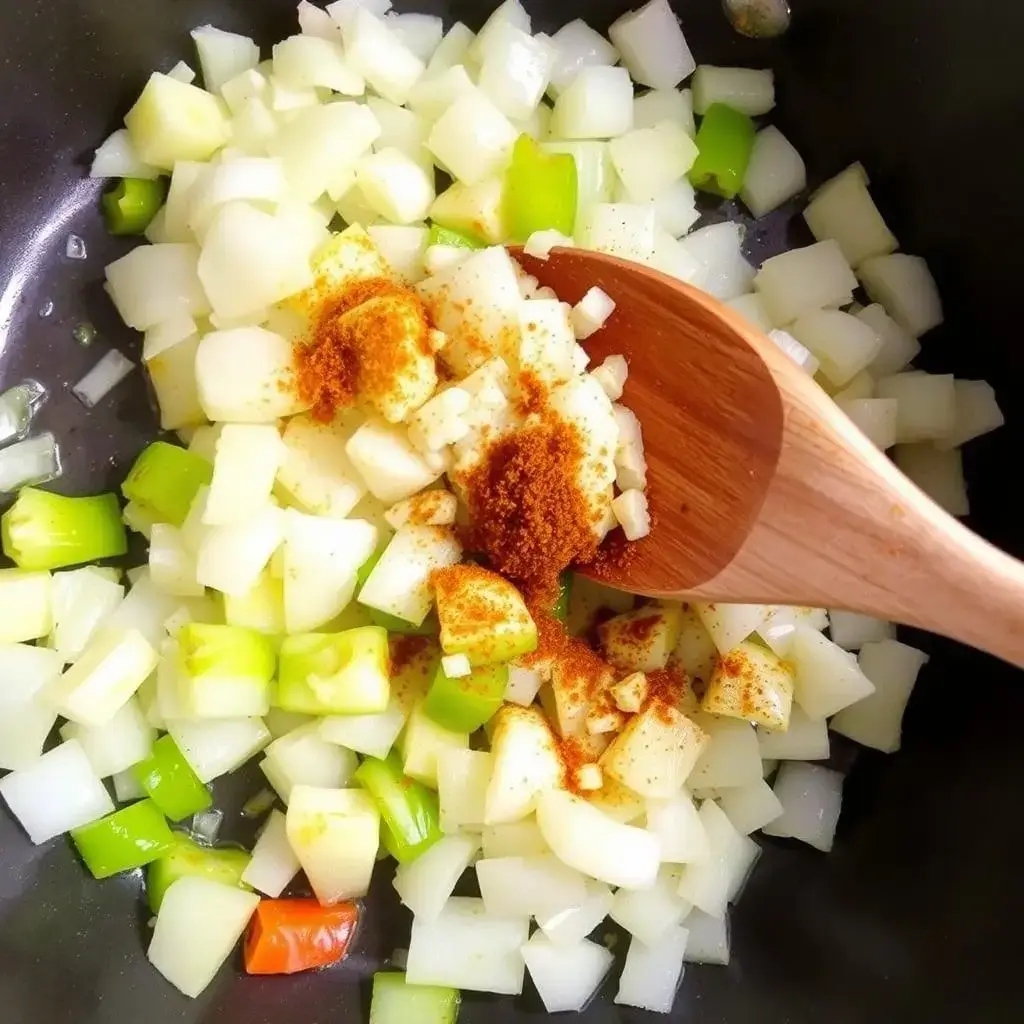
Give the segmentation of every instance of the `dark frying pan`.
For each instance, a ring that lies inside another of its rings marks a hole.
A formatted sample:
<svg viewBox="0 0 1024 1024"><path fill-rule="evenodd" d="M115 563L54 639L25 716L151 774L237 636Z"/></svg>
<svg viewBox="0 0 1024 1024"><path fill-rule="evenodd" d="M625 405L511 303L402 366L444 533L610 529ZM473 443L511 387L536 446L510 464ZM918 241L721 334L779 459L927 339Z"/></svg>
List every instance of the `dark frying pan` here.
<svg viewBox="0 0 1024 1024"><path fill-rule="evenodd" d="M1022 1020L1018 956L1024 911L1020 676L1006 666L945 641L923 638L934 656L909 710L903 750L893 758L841 748L838 766L851 769L836 850L829 856L770 840L733 921L733 965L688 969L673 1018L699 1024L1005 1023ZM1021 274L1011 255L1024 220L1024 92L1019 83L1024 6L1000 0L797 0L792 31L772 44L740 39L729 30L717 0L690 0L677 6L699 61L774 66L781 96L776 120L806 158L813 183L859 157L872 172L874 192L904 247L927 256L943 291L948 324L926 340L921 366L992 380L1009 415L1009 427L967 448L974 529L1019 557L1024 551L1019 509L1008 497L1006 466L1017 469L1024 421L1012 389L1024 366L1016 319ZM293 29L294 0L52 0L44 5L7 2L0 6L0 384L37 376L54 390L42 422L60 436L69 466L59 489L80 493L116 485L155 426L140 375L88 414L67 390L109 345L137 356L139 340L121 326L100 287L101 268L124 248L105 236L97 213L99 186L84 178L92 149L113 129L153 67L166 69L189 52L188 28L207 21L272 42ZM246 979L227 969L195 1003L171 988L145 963L146 919L135 876L93 882L61 840L37 848L0 812L0 1024L334 1024L366 1020L367 979L408 936L408 922L385 876L374 886L356 952L337 970L289 979ZM627 0L526 0L537 25L549 30L578 15L603 28L627 7ZM544 1017L530 992L517 1002L468 996L462 1024L509 1024ZM399 0L396 8L426 10L478 26L495 0ZM583 1018L585 1024L654 1021L654 1015L613 1007L613 980ZM749 234L755 259L783 246L789 229L784 211ZM230 779L217 788L224 807L253 791L252 780ZM85 320L99 328L97 345L85 352L72 341L72 328ZM89 260L73 263L63 255L71 231L87 240Z"/></svg>

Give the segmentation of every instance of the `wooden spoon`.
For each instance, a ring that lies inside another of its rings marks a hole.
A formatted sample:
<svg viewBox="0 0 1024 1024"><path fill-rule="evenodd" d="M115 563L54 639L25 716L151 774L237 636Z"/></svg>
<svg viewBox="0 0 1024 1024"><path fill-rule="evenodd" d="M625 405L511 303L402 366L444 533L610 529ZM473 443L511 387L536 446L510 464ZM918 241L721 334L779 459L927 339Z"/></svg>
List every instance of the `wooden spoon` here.
<svg viewBox="0 0 1024 1024"><path fill-rule="evenodd" d="M625 354L630 370L625 399L641 420L648 463L648 490L655 526L627 567L601 575L605 582L646 596L845 608L943 633L1024 667L1024 565L989 545L935 505L862 435L822 389L754 326L710 296L651 269L606 255L572 249L555 249L547 261L519 256L526 270L568 302L576 303L593 285L604 289L618 304L606 326L585 343L595 367L609 354Z"/></svg>

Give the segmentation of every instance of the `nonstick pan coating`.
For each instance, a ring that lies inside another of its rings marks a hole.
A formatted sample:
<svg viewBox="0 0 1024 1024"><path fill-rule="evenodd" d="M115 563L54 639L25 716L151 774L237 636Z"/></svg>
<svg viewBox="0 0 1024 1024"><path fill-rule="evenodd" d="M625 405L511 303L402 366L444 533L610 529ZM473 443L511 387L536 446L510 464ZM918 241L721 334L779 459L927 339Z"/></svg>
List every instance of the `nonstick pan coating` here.
<svg viewBox="0 0 1024 1024"><path fill-rule="evenodd" d="M1022 1020L1018 958L1024 895L1021 881L1023 760L1021 676L1006 666L945 641L917 637L933 654L908 713L903 750L893 758L841 746L838 766L851 769L835 851L827 857L805 847L765 840L763 857L734 915L732 967L688 968L672 1019L695 1024L812 1024L1009 1022ZM1010 425L966 450L974 529L1019 556L1024 552L1017 476L1024 411L1015 391L1024 367L1016 313L1021 288L1016 245L1024 219L1024 93L1020 75L1024 6L993 0L796 0L792 31L772 44L742 40L729 30L717 0L679 0L678 9L699 61L775 68L780 105L773 118L807 159L812 184L860 158L870 170L874 194L906 249L928 257L946 301L947 325L925 339L921 367L988 379L996 386ZM103 266L126 248L105 236L97 210L100 185L85 178L92 149L115 127L150 71L192 56L187 30L206 21L272 42L295 29L292 0L50 0L45 4L9 3L0 6L0 384L35 376L54 390L41 422L60 436L69 468L58 488L75 494L116 486L155 425L140 373L88 413L68 390L109 345L138 357L139 339L122 327L100 287ZM357 951L337 970L291 978L247 979L234 963L197 1002L175 992L146 962L147 918L136 877L91 880L63 840L35 848L0 811L0 1024L356 1024L367 1019L367 979L408 936L408 922L383 871L367 906ZM602 29L628 6L622 0L525 0L537 26L549 29L579 15ZM462 1024L521 1024L545 1016L530 989L518 1002L467 996ZM784 211L750 231L755 257L803 239ZM478 27L492 3L419 1L395 8L425 10ZM612 979L582 1019L585 1024L654 1021L654 1015L612 1006ZM230 809L257 787L251 776L218 785L218 798ZM87 351L74 344L71 329L85 320L99 328L99 341ZM90 257L75 263L63 255L69 232L85 238Z"/></svg>

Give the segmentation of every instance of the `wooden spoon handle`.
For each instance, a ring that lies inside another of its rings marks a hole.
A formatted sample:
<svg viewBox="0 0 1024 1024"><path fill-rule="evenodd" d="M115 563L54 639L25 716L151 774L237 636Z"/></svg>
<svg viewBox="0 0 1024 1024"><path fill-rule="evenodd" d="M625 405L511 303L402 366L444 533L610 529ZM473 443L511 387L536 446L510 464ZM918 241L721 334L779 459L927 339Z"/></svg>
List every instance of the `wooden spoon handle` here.
<svg viewBox="0 0 1024 1024"><path fill-rule="evenodd" d="M765 600L764 581L770 581L772 601L847 608L948 635L1024 667L1024 565L985 542L941 509L903 475L804 373L793 373L793 366L768 338L754 337L746 332L777 380L785 410L783 446L776 474L755 527L730 565L693 593L713 599L758 602Z"/></svg>

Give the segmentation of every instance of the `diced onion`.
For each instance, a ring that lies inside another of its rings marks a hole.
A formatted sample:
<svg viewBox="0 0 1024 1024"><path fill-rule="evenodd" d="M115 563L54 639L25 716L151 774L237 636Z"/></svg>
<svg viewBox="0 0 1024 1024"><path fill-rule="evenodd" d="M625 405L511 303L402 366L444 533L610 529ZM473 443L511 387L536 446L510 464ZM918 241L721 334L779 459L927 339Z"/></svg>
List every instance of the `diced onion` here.
<svg viewBox="0 0 1024 1024"><path fill-rule="evenodd" d="M956 448L1003 425L1005 418L997 402L994 389L986 381L972 380L955 380L955 419L952 431L944 437L936 440L936 446L941 449Z"/></svg>
<svg viewBox="0 0 1024 1024"><path fill-rule="evenodd" d="M266 746L271 736L260 718L241 718L240 719L192 720L178 719L167 723L169 731L184 756L201 781L208 782L239 767Z"/></svg>
<svg viewBox="0 0 1024 1024"><path fill-rule="evenodd" d="M88 408L94 407L119 383L134 369L135 364L117 350L110 350L72 389L75 396Z"/></svg>
<svg viewBox="0 0 1024 1024"><path fill-rule="evenodd" d="M879 380L876 386L877 398L897 400L896 441L901 444L941 439L952 434L956 420L956 392L954 378L951 374L930 374L919 371L910 371Z"/></svg>
<svg viewBox="0 0 1024 1024"><path fill-rule="evenodd" d="M277 899L300 870L299 862L287 839L285 814L275 809L271 813L254 846L251 859L242 876L242 881L267 896Z"/></svg>
<svg viewBox="0 0 1024 1024"><path fill-rule="evenodd" d="M776 326L782 327L804 314L830 306L845 305L852 301L852 295L857 286L857 280L836 242L830 240L803 248L795 249L765 261L754 280L754 285L761 297L769 316Z"/></svg>
<svg viewBox="0 0 1024 1024"><path fill-rule="evenodd" d="M547 1012L581 1012L595 995L614 962L614 955L603 946L585 939L573 945L557 945L539 932L520 951Z"/></svg>
<svg viewBox="0 0 1024 1024"><path fill-rule="evenodd" d="M783 134L774 126L767 126L757 134L743 186L740 194L743 201L754 216L760 218L803 191L806 186L806 169L802 157Z"/></svg>
<svg viewBox="0 0 1024 1024"><path fill-rule="evenodd" d="M0 769L16 770L28 767L40 758L45 742L56 720L56 713L42 697L43 691L59 676L62 666L61 657L49 649L23 644L5 644L0 647L0 676L5 680L0 690Z"/></svg>
<svg viewBox="0 0 1024 1024"><path fill-rule="evenodd" d="M724 222L699 229L686 236L681 243L686 250L704 269L705 273L700 288L723 300L734 298L750 290L756 273L742 254L743 229L740 224Z"/></svg>
<svg viewBox="0 0 1024 1024"><path fill-rule="evenodd" d="M796 760L807 761L828 759L830 752L830 743L825 718L812 718L798 706L792 709L788 730L781 732L774 732L764 729L758 729L759 752L762 758L773 760ZM724 801L722 805L728 814L728 808Z"/></svg>
<svg viewBox="0 0 1024 1024"><path fill-rule="evenodd" d="M836 609L830 609L829 614L830 623L829 628L831 639L839 646L848 651L857 651L866 643L895 638L896 630L893 623L862 614Z"/></svg>
<svg viewBox="0 0 1024 1024"><path fill-rule="evenodd" d="M736 829L740 832L747 835L763 827L780 816L783 812L782 806L769 785L762 778L744 786L719 790L719 801L720 805Z"/></svg>
<svg viewBox="0 0 1024 1024"><path fill-rule="evenodd" d="M551 90L554 95L566 88L585 66L613 65L618 60L618 54L610 42L579 18L563 26L551 37L550 42L557 54L550 75Z"/></svg>
<svg viewBox="0 0 1024 1024"><path fill-rule="evenodd" d="M670 1014L683 975L685 951L689 934L685 926L678 924L669 929L656 947L648 947L635 937L631 941L615 998L616 1004L636 1007L658 1013Z"/></svg>
<svg viewBox="0 0 1024 1024"><path fill-rule="evenodd" d="M629 74L623 67L589 66L584 68L559 95L555 105L551 123L551 135L563 139L611 139L626 133L633 127L633 89Z"/></svg>
<svg viewBox="0 0 1024 1024"><path fill-rule="evenodd" d="M944 318L941 301L935 281L924 258L898 253L893 253L868 259L857 269L862 283L871 300L882 304L898 325L916 338L942 323Z"/></svg>
<svg viewBox="0 0 1024 1024"><path fill-rule="evenodd" d="M633 891L622 889L616 895L608 916L646 946L652 948L656 946L670 929L680 923L691 910L691 904L677 895L678 877L677 872L663 866L654 885L648 889Z"/></svg>
<svg viewBox="0 0 1024 1024"><path fill-rule="evenodd" d="M641 8L619 18L609 29L609 36L621 55L623 63L637 83L655 88L671 89L695 71L696 66L678 19L666 0L651 0Z"/></svg>
<svg viewBox="0 0 1024 1024"><path fill-rule="evenodd" d="M686 962L710 964L728 965L730 958L728 917L715 918L695 908L687 917L685 926L689 932L689 936L684 956Z"/></svg>
<svg viewBox="0 0 1024 1024"><path fill-rule="evenodd" d="M763 828L764 833L775 836L796 838L826 853L831 849L841 806L843 777L841 773L820 766L794 762L781 765L774 786L774 791L783 808L783 814Z"/></svg>
<svg viewBox="0 0 1024 1024"><path fill-rule="evenodd" d="M701 65L695 71L692 82L693 103L695 114L705 115L709 107L716 103L721 103L752 117L767 113L775 106L774 77L772 71L742 68Z"/></svg>
<svg viewBox="0 0 1024 1024"><path fill-rule="evenodd" d="M138 155L127 130L122 128L116 131L97 149L90 172L90 178L137 178L151 180L156 179L160 174L159 170L144 163Z"/></svg>
<svg viewBox="0 0 1024 1024"><path fill-rule="evenodd" d="M479 848L478 840L469 836L451 835L440 840L412 862L399 866L394 879L394 886L402 901L413 913L417 921L427 923L438 920L458 882L466 871Z"/></svg>
<svg viewBox="0 0 1024 1024"><path fill-rule="evenodd" d="M35 437L20 441L0 451L0 492L12 493L26 486L35 486L58 478L63 473L60 452L56 439L52 433L46 432Z"/></svg>

